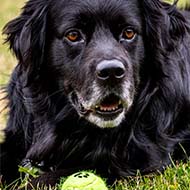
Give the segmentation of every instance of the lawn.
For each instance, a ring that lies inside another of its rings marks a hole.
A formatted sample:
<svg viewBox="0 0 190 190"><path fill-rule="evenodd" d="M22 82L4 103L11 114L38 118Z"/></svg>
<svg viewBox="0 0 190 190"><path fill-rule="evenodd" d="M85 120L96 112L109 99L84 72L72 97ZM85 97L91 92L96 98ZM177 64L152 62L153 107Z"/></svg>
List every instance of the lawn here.
<svg viewBox="0 0 190 190"><path fill-rule="evenodd" d="M139 176L134 178L130 178L124 182L119 181L116 186L115 190L173 190L190 190L190 163L181 164L183 163L175 164L170 167L162 174L157 174L143 177ZM16 60L9 50L7 45L3 45L3 43L5 36L0 35L0 87L2 88L7 84L11 71L16 63ZM20 12L20 8L24 5L24 0L1 0L0 11L0 30L2 31L3 26L10 20L16 16ZM0 190L14 190L18 189L15 185L11 185L7 187L3 187L0 183ZM0 119L0 132L3 127L5 122L5 117L2 113ZM5 104L3 102L0 102L0 111ZM2 133L0 133L0 142L2 139Z"/></svg>

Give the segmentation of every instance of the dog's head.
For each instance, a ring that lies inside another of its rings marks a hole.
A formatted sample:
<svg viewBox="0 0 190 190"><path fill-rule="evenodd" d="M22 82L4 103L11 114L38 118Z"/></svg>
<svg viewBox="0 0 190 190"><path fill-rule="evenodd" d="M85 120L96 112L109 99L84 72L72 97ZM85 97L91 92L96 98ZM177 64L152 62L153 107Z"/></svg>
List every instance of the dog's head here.
<svg viewBox="0 0 190 190"><path fill-rule="evenodd" d="M49 51L51 58L48 63L51 65L59 65L62 75L57 81L62 81L60 88L64 87L70 98L70 100L80 116L84 116L89 121L101 127L113 127L119 125L125 116L125 114L130 108L134 100L135 90L139 80L138 71L139 67L139 63L143 61L144 55L144 48L142 34L142 23L140 14L140 10L136 6L138 1L105 1L99 0L94 2L86 1L71 1L67 3L60 1L53 6L50 12L51 27L53 35Z"/></svg>
<svg viewBox="0 0 190 190"><path fill-rule="evenodd" d="M157 0L85 0L81 1L73 0L56 0L52 1L42 0L30 0L25 7L21 16L7 25L5 31L8 35L8 41L10 41L11 47L26 70L29 81L34 80L41 73L49 76L55 85L62 89L80 116L102 128L118 126L122 122L134 103L136 97L143 89L138 84L145 84L150 78L155 81L160 77L158 73L162 73L162 66L159 60L163 60L164 50L171 51L173 45L181 36L180 32L186 29L182 18L175 8L169 7Z"/></svg>

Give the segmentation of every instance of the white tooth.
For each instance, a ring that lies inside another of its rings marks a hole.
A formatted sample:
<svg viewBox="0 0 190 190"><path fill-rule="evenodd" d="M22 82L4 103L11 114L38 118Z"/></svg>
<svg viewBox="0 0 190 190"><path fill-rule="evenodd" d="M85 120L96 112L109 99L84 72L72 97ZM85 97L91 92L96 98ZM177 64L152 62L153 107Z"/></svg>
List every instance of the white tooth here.
<svg viewBox="0 0 190 190"><path fill-rule="evenodd" d="M105 108L104 107L100 107L101 112L102 111L105 111Z"/></svg>
<svg viewBox="0 0 190 190"><path fill-rule="evenodd" d="M114 111L118 109L118 106L112 107L108 108L110 107L105 107L99 106L101 107L97 107L101 110L100 111L108 112L106 111Z"/></svg>

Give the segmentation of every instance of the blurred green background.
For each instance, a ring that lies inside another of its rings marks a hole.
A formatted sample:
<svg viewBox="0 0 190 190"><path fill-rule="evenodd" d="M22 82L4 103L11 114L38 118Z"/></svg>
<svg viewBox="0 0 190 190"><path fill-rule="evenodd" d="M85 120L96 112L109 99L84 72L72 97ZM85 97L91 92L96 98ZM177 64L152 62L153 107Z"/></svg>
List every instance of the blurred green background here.
<svg viewBox="0 0 190 190"><path fill-rule="evenodd" d="M5 45L4 42L5 36L2 35L2 30L6 23L17 16L19 14L21 6L22 8L24 4L24 0L1 0L0 7L0 32L1 30L0 39L0 84L1 86L6 84L8 80L9 76L10 73L15 63L15 60L8 49L8 45Z"/></svg>

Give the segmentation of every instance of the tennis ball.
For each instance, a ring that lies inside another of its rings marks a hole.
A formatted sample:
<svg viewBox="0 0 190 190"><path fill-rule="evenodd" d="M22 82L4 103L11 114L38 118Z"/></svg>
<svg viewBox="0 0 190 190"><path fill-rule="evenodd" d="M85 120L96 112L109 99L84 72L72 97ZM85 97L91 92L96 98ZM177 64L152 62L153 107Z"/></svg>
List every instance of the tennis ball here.
<svg viewBox="0 0 190 190"><path fill-rule="evenodd" d="M86 171L80 171L82 172L75 173L70 176L64 181L64 179L62 180L61 181L59 185L59 190L108 190L105 183L103 179L94 174L94 173Z"/></svg>

